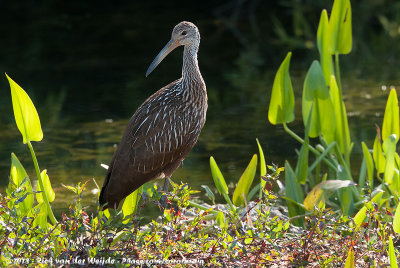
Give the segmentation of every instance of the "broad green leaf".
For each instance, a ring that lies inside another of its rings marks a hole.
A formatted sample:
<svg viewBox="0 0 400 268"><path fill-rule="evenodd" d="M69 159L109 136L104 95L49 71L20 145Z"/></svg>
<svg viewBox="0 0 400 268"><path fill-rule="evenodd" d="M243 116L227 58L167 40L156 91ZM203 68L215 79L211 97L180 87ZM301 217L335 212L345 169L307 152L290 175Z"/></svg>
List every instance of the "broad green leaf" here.
<svg viewBox="0 0 400 268"><path fill-rule="evenodd" d="M386 183L390 184L392 183L395 170L395 152L396 148L397 138L395 134L393 134L389 136L384 141L383 145L383 149L386 157L386 162L384 175L385 181Z"/></svg>
<svg viewBox="0 0 400 268"><path fill-rule="evenodd" d="M291 52L289 52L279 68L274 80L269 107L268 118L272 125L286 123L290 122L294 120L294 95L291 81L289 73L289 69L291 54Z"/></svg>
<svg viewBox="0 0 400 268"><path fill-rule="evenodd" d="M267 173L266 168L266 164L263 151L258 139L256 139L259 151L260 159L260 173L261 183L260 181L261 187L261 191L265 188L266 182L263 178L264 177L265 177Z"/></svg>
<svg viewBox="0 0 400 268"><path fill-rule="evenodd" d="M396 233L400 233L400 205L398 205L396 209L396 211L394 215L393 222L393 229Z"/></svg>
<svg viewBox="0 0 400 268"><path fill-rule="evenodd" d="M9 185L9 189L10 191L13 187L14 184L18 189L20 187L25 189L24 192L28 194L26 196L22 203L22 209L21 207L23 214L29 213L28 212L32 209L33 203L33 192L29 177L28 176L24 168L14 153L11 153L11 162L10 179L11 181Z"/></svg>
<svg viewBox="0 0 400 268"><path fill-rule="evenodd" d="M340 94L336 81L335 76L332 75L330 79L331 79L330 86L330 93L331 99L333 106L336 124L335 129L335 139L340 149L341 153L348 154L350 153L351 144L350 137L350 133L347 119L347 115L345 106Z"/></svg>
<svg viewBox="0 0 400 268"><path fill-rule="evenodd" d="M366 217L367 207L368 204L366 204L359 210L353 219L356 226L356 231L360 228ZM374 203L380 203L382 196L384 192L382 191L380 192L379 192L374 196L370 202L368 202L369 204Z"/></svg>
<svg viewBox="0 0 400 268"><path fill-rule="evenodd" d="M392 268L396 268L398 267L396 253L395 255L395 251L393 243L391 236L389 236L389 251L390 267Z"/></svg>
<svg viewBox="0 0 400 268"><path fill-rule="evenodd" d="M307 210L310 211L314 209L314 207L318 205L320 201L326 202L325 201L334 191L339 189L342 188L354 185L356 185L353 181L347 180L328 180L320 183L313 188L308 194L304 200L304 205Z"/></svg>
<svg viewBox="0 0 400 268"><path fill-rule="evenodd" d="M374 166L372 157L365 143L363 141L362 143L362 147L364 158L366 162L367 169L367 173L369 184L370 189L374 188L373 187L373 178Z"/></svg>
<svg viewBox="0 0 400 268"><path fill-rule="evenodd" d="M217 189L220 194L223 195L225 194L228 195L228 188L226 184L225 180L219 168L218 167L216 162L213 157L210 157L210 166L213 179Z"/></svg>
<svg viewBox="0 0 400 268"><path fill-rule="evenodd" d="M329 91L325 81L321 67L318 61L314 61L309 69L305 79L302 100L302 112L304 125L307 126L309 113L312 107L313 107L309 137L314 138L322 134L329 145L335 139L335 121L332 104Z"/></svg>
<svg viewBox="0 0 400 268"><path fill-rule="evenodd" d="M392 89L389 95L388 100L386 106L383 122L382 131L382 139L384 142L387 138L387 137L393 134L397 135L396 136L396 142L397 142L400 136L399 119L399 108L397 96L396 91L395 89Z"/></svg>
<svg viewBox="0 0 400 268"><path fill-rule="evenodd" d="M330 85L331 77L334 73L332 57L331 52L330 54L331 34L330 27L327 12L324 8L321 14L320 20L317 33L317 42L318 48L320 55L320 59L325 80L327 85Z"/></svg>
<svg viewBox="0 0 400 268"><path fill-rule="evenodd" d="M255 175L257 166L257 156L258 155L254 154L250 162L240 178L233 194L232 200L234 205L238 206L242 206L245 205L244 197L245 198L246 198Z"/></svg>
<svg viewBox="0 0 400 268"><path fill-rule="evenodd" d="M44 185L45 191L47 195L48 199L49 202L53 202L55 198L55 194L52 188L50 180L48 174L47 176L47 171L45 168L41 173L42 180ZM36 196L38 203L43 203L44 201L43 196L42 198L42 193L37 193ZM37 184L37 191L40 192L42 191L39 181Z"/></svg>
<svg viewBox="0 0 400 268"><path fill-rule="evenodd" d="M354 268L355 266L355 259L354 252L353 248L350 248L350 249L347 256L345 264L345 266L343 267L348 268Z"/></svg>
<svg viewBox="0 0 400 268"><path fill-rule="evenodd" d="M42 131L39 117L34 105L30 98L25 91L6 74L6 76L9 82L11 90L12 99L14 114L17 126L21 133L23 137L23 143L26 144L28 140L31 141L41 141L43 137L43 133Z"/></svg>
<svg viewBox="0 0 400 268"><path fill-rule="evenodd" d="M141 186L133 192L126 197L122 206L122 209L124 217L126 217L130 215L135 213L137 209L138 204L140 200L141 195L143 188L143 186ZM126 223L130 220L128 219L127 219L122 222Z"/></svg>
<svg viewBox="0 0 400 268"><path fill-rule="evenodd" d="M304 197L303 192L298 181L294 172L289 163L286 160L285 165L285 177L286 197L289 199L293 200L294 202L302 204L304 200ZM304 214L304 210L302 209L298 206L287 200L287 204L289 215L289 217L292 217ZM301 217L300 219L296 219L293 223L298 226L302 226L304 223L304 221Z"/></svg>
<svg viewBox="0 0 400 268"><path fill-rule="evenodd" d="M385 172L386 164L386 160L383 154L381 142L379 141L378 136L375 139L373 147L373 158L375 163L375 167L378 175L383 173Z"/></svg>
<svg viewBox="0 0 400 268"><path fill-rule="evenodd" d="M334 0L329 23L330 23L331 37L331 54L347 54L351 52L352 48L352 16L350 0Z"/></svg>

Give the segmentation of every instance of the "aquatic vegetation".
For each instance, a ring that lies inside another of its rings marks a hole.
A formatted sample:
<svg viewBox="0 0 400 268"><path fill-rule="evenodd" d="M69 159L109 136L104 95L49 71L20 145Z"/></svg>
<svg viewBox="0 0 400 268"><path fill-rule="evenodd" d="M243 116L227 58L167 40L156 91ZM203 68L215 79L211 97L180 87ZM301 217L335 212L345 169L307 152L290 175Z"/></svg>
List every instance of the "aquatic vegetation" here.
<svg viewBox="0 0 400 268"><path fill-rule="evenodd" d="M15 154L11 154L10 182L6 194L0 194L0 266L12 265L93 265L122 267L133 265L203 266L308 265L353 267L357 265L381 266L390 263L391 267L397 267L396 234L400 233L400 158L395 148L400 136L398 98L395 90L391 90L387 103L382 128L377 127L377 135L371 151L363 141L361 145L364 157L357 182L352 174L350 158L353 146L351 139L340 79L339 54L347 54L352 50L350 0L335 0L329 18L326 10L322 12L317 37L320 60L313 61L305 77L302 99L302 117L305 129L303 139L287 127L294 119L294 96L289 73L291 53L287 55L277 73L273 87L268 119L272 124L282 124L286 132L302 144L295 169L287 160L284 168L266 164L263 149L257 139L258 153L253 155L231 194L223 174L214 158L210 156L210 168L217 193L223 196L226 204L215 204L215 196L210 186L202 185L213 206L196 199L198 192L185 183L172 183L172 192L162 193L152 184L140 188L127 197L119 210L98 210L89 215L82 204L82 198L87 182L65 187L74 193L75 200L57 221L50 206L56 197L46 170L40 170L31 141L41 141L43 136L38 113L26 92L9 77L14 113L17 126L30 150L34 164L38 183L35 191L28 174ZM162 194L167 194L167 206L160 217L150 220L141 214L145 206L158 206ZM285 185L281 182L283 172Z"/></svg>

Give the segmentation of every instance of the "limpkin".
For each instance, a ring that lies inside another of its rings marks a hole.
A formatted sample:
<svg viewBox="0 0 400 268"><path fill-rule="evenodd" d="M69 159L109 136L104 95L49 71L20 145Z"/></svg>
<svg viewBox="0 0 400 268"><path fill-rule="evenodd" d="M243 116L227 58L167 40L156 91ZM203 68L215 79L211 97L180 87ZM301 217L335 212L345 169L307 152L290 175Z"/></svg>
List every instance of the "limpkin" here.
<svg viewBox="0 0 400 268"><path fill-rule="evenodd" d="M173 173L181 164L197 141L206 119L207 99L206 86L199 69L197 56L200 40L200 35L197 27L192 23L184 21L176 25L173 29L171 39L153 60L146 73L147 77L167 55L178 46L184 46L183 58L182 77L162 88L148 98L137 110L131 118L126 128L121 141L111 160L99 198L100 205L104 208L117 208L121 200L145 183L154 179L165 178L164 190L168 191L169 179Z"/></svg>

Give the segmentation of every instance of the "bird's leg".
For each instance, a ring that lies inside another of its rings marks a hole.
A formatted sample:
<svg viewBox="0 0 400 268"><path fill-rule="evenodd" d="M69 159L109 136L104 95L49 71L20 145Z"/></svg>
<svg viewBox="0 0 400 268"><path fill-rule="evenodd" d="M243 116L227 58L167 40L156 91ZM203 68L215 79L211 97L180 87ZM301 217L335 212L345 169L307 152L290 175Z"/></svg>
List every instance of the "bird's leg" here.
<svg viewBox="0 0 400 268"><path fill-rule="evenodd" d="M160 202L163 209L165 209L167 205L167 201L166 203L167 198L166 193L168 190L170 182L170 178L166 176L163 188L163 192L164 192L160 199Z"/></svg>

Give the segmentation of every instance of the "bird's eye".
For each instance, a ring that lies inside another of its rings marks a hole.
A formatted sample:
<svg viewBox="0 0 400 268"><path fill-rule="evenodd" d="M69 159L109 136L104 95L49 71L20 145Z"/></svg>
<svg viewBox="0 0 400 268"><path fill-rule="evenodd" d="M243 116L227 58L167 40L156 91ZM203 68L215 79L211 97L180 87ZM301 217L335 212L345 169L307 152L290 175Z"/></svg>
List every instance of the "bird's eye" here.
<svg viewBox="0 0 400 268"><path fill-rule="evenodd" d="M183 36L187 34L187 32L186 31L182 31L181 35L183 35Z"/></svg>

